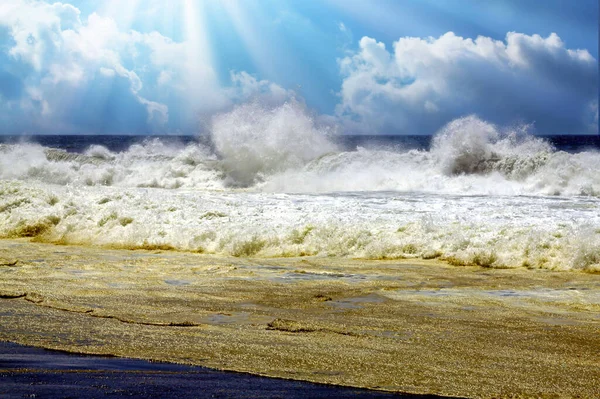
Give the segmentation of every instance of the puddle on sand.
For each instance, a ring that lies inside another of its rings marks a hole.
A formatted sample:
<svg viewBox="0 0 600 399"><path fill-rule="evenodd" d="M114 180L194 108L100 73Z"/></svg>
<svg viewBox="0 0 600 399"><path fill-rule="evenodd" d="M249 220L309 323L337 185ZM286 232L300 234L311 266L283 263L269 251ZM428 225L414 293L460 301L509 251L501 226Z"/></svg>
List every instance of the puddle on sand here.
<svg viewBox="0 0 600 399"><path fill-rule="evenodd" d="M592 292L588 290L568 289L550 289L545 288L537 290L496 290L480 291L479 295L504 298L509 298L530 299L545 302L583 302L591 304L600 304L600 292Z"/></svg>
<svg viewBox="0 0 600 399"><path fill-rule="evenodd" d="M132 285L133 284L116 282L117 283L109 283L106 285L110 288L120 289L124 289L132 287Z"/></svg>
<svg viewBox="0 0 600 399"><path fill-rule="evenodd" d="M74 269L66 269L65 272L70 274L80 276L84 275L99 274L96 272L94 272L90 270Z"/></svg>
<svg viewBox="0 0 600 399"><path fill-rule="evenodd" d="M308 271L296 269L295 270L288 267L268 265L253 265L249 266L243 265L236 266L237 272L247 272L250 276L241 276L235 277L241 279L264 280L281 283L292 283L300 281L324 281L329 280L342 281L352 283L357 283L376 280L386 281L391 280L398 280L398 277L386 275L379 275L352 273L346 273L331 271Z"/></svg>
<svg viewBox="0 0 600 399"><path fill-rule="evenodd" d="M326 301L327 305L331 306L338 309L359 309L365 307L362 305L369 303L382 303L387 299L376 294L369 294L369 295L358 297L345 298L340 300Z"/></svg>
<svg viewBox="0 0 600 399"><path fill-rule="evenodd" d="M442 290L399 290L394 292L391 296L414 295L429 297L442 297L455 296L459 296L460 294L451 291L440 289ZM387 296L388 293L384 294Z"/></svg>
<svg viewBox="0 0 600 399"><path fill-rule="evenodd" d="M270 316L263 316L254 314L247 312L231 312L229 313L218 313L210 315L206 317L202 318L202 322L208 324L217 325L254 324L265 324L271 322L274 318Z"/></svg>
<svg viewBox="0 0 600 399"><path fill-rule="evenodd" d="M546 317L544 318L538 318L537 320L543 323L553 326L573 326L585 324L580 321L570 318L570 319L559 317Z"/></svg>
<svg viewBox="0 0 600 399"><path fill-rule="evenodd" d="M192 284L192 282L188 280L183 280L172 279L168 280L164 280L165 283L169 285L176 286L187 286Z"/></svg>
<svg viewBox="0 0 600 399"><path fill-rule="evenodd" d="M332 279L346 281L362 281L367 279L366 275L353 274L331 273L302 272L301 272L295 271L291 272L285 272L279 275L274 276L269 279L273 281L284 282L292 282L302 280L308 281L313 280L327 280Z"/></svg>
<svg viewBox="0 0 600 399"><path fill-rule="evenodd" d="M433 298L437 297L458 298L477 297L504 300L523 299L527 299L544 302L581 302L591 304L600 304L600 292L595 292L588 290L564 289L515 290L485 290L463 289L441 289L437 290L406 290L386 291L381 294L391 299L403 299L407 297L424 297Z"/></svg>
<svg viewBox="0 0 600 399"><path fill-rule="evenodd" d="M0 317L7 317L14 316L15 314L15 312L10 311L6 311L4 312L0 312Z"/></svg>

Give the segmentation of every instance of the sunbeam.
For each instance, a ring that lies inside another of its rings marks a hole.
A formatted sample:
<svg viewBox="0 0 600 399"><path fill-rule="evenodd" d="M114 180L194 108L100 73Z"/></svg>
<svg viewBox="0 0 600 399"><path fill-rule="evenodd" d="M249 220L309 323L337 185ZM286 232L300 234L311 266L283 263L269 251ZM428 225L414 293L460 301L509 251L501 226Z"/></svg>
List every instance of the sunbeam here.
<svg viewBox="0 0 600 399"><path fill-rule="evenodd" d="M282 57L281 51L274 49L272 38L259 33L256 22L262 19L258 14L260 11L255 3L251 13L245 9L246 3L235 0L223 0L221 4L234 26L239 36L242 40L251 57L253 62L262 75L272 77L277 76L277 71L272 57Z"/></svg>
<svg viewBox="0 0 600 399"><path fill-rule="evenodd" d="M219 106L224 100L218 92L218 80L213 65L213 60L208 33L206 28L204 7L205 3L193 0L183 0L183 16L185 53L186 53L185 79L189 88L186 92L187 99L197 107L201 106L205 108L213 106ZM210 92L210 97L206 95Z"/></svg>

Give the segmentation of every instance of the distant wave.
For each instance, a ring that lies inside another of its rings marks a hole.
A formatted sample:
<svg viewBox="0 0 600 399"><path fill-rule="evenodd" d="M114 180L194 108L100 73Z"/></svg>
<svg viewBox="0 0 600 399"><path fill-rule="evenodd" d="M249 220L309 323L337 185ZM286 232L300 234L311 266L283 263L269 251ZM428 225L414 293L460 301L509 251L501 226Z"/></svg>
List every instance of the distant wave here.
<svg viewBox="0 0 600 399"><path fill-rule="evenodd" d="M0 178L64 185L101 185L123 187L152 187L170 189L226 190L230 189L273 192L315 192L380 191L420 192L448 194L600 196L600 152L586 151L574 154L558 151L548 142L514 129L502 129L472 116L454 120L434 136L430 150L404 150L398 147L370 149L360 147L353 151L343 151L335 144L330 129L317 125L301 104L290 103L271 109L252 103L240 106L213 119L211 131L212 146L195 143L184 145L167 144L155 138L133 145L123 152L113 152L99 145L93 145L80 155L31 143L0 145Z"/></svg>
<svg viewBox="0 0 600 399"><path fill-rule="evenodd" d="M134 144L127 151L115 153L101 146L93 145L82 154L71 153L58 149L46 148L34 143L0 145L0 178L40 182L59 185L137 187L150 187L172 189L183 187L211 190L224 188L224 175L219 161L206 147L198 144L191 144L186 146L168 145L157 139L152 139L140 144Z"/></svg>
<svg viewBox="0 0 600 399"><path fill-rule="evenodd" d="M456 120L449 124L434 137L430 150L370 149L360 148L356 151L329 153L312 161L300 169L290 170L272 177L261 186L262 190L287 192L378 191L424 192L445 194L522 195L569 195L600 196L600 152L589 151L572 154L556 150L548 142L517 130L502 130L475 117L471 116Z"/></svg>

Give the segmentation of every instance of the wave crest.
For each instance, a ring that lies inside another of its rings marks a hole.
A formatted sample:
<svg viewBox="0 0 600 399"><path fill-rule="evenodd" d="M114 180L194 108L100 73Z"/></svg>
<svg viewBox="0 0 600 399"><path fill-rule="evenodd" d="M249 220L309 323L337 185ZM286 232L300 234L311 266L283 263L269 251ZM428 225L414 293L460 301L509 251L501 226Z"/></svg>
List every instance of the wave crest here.
<svg viewBox="0 0 600 399"><path fill-rule="evenodd" d="M322 155L336 150L336 146L329 140L330 130L316 125L314 119L310 117L303 106L294 100L274 108L269 108L256 102L238 106L230 112L215 116L212 121L211 135L214 146L222 161L228 176L228 183L235 186L250 186L266 179L266 176L287 170L301 168L308 162Z"/></svg>
<svg viewBox="0 0 600 399"><path fill-rule="evenodd" d="M238 106L232 111L213 117L211 133L212 144L206 145L196 142L187 145L167 143L159 139L148 139L121 152L114 152L97 144L78 154L30 143L0 145L0 179L14 179L62 185L102 185L126 187L186 188L200 190L224 190L244 188L249 191L282 192L349 192L388 191L467 195L570 195L600 196L600 153L593 151L574 153L558 151L547 141L528 134L525 128L502 129L472 116L452 121L433 138L430 150L403 149L397 146L372 149L360 147L345 151L332 140L333 129L319 125L300 103L290 102L280 106L271 108L255 103Z"/></svg>
<svg viewBox="0 0 600 399"><path fill-rule="evenodd" d="M485 174L497 171L509 177L525 177L543 165L554 149L549 143L526 133L524 129L503 130L474 116L456 119L444 127L433 139L431 152L437 157L443 172L453 175L468 174Z"/></svg>

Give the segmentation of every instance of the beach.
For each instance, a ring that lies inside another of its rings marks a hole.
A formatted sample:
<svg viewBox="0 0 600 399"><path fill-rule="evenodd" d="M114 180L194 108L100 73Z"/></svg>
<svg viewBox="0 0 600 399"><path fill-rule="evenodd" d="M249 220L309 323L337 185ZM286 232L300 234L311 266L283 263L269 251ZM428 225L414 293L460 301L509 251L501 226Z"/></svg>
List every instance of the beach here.
<svg viewBox="0 0 600 399"><path fill-rule="evenodd" d="M288 258L246 258L205 255L172 251L114 250L80 246L59 246L20 240L0 240L0 285L1 307L0 340L84 354L108 355L203 366L267 376L397 392L467 397L598 397L600 376L597 353L600 346L600 275L592 273L518 269L507 270L468 266L458 267L431 260L364 260L316 257Z"/></svg>

